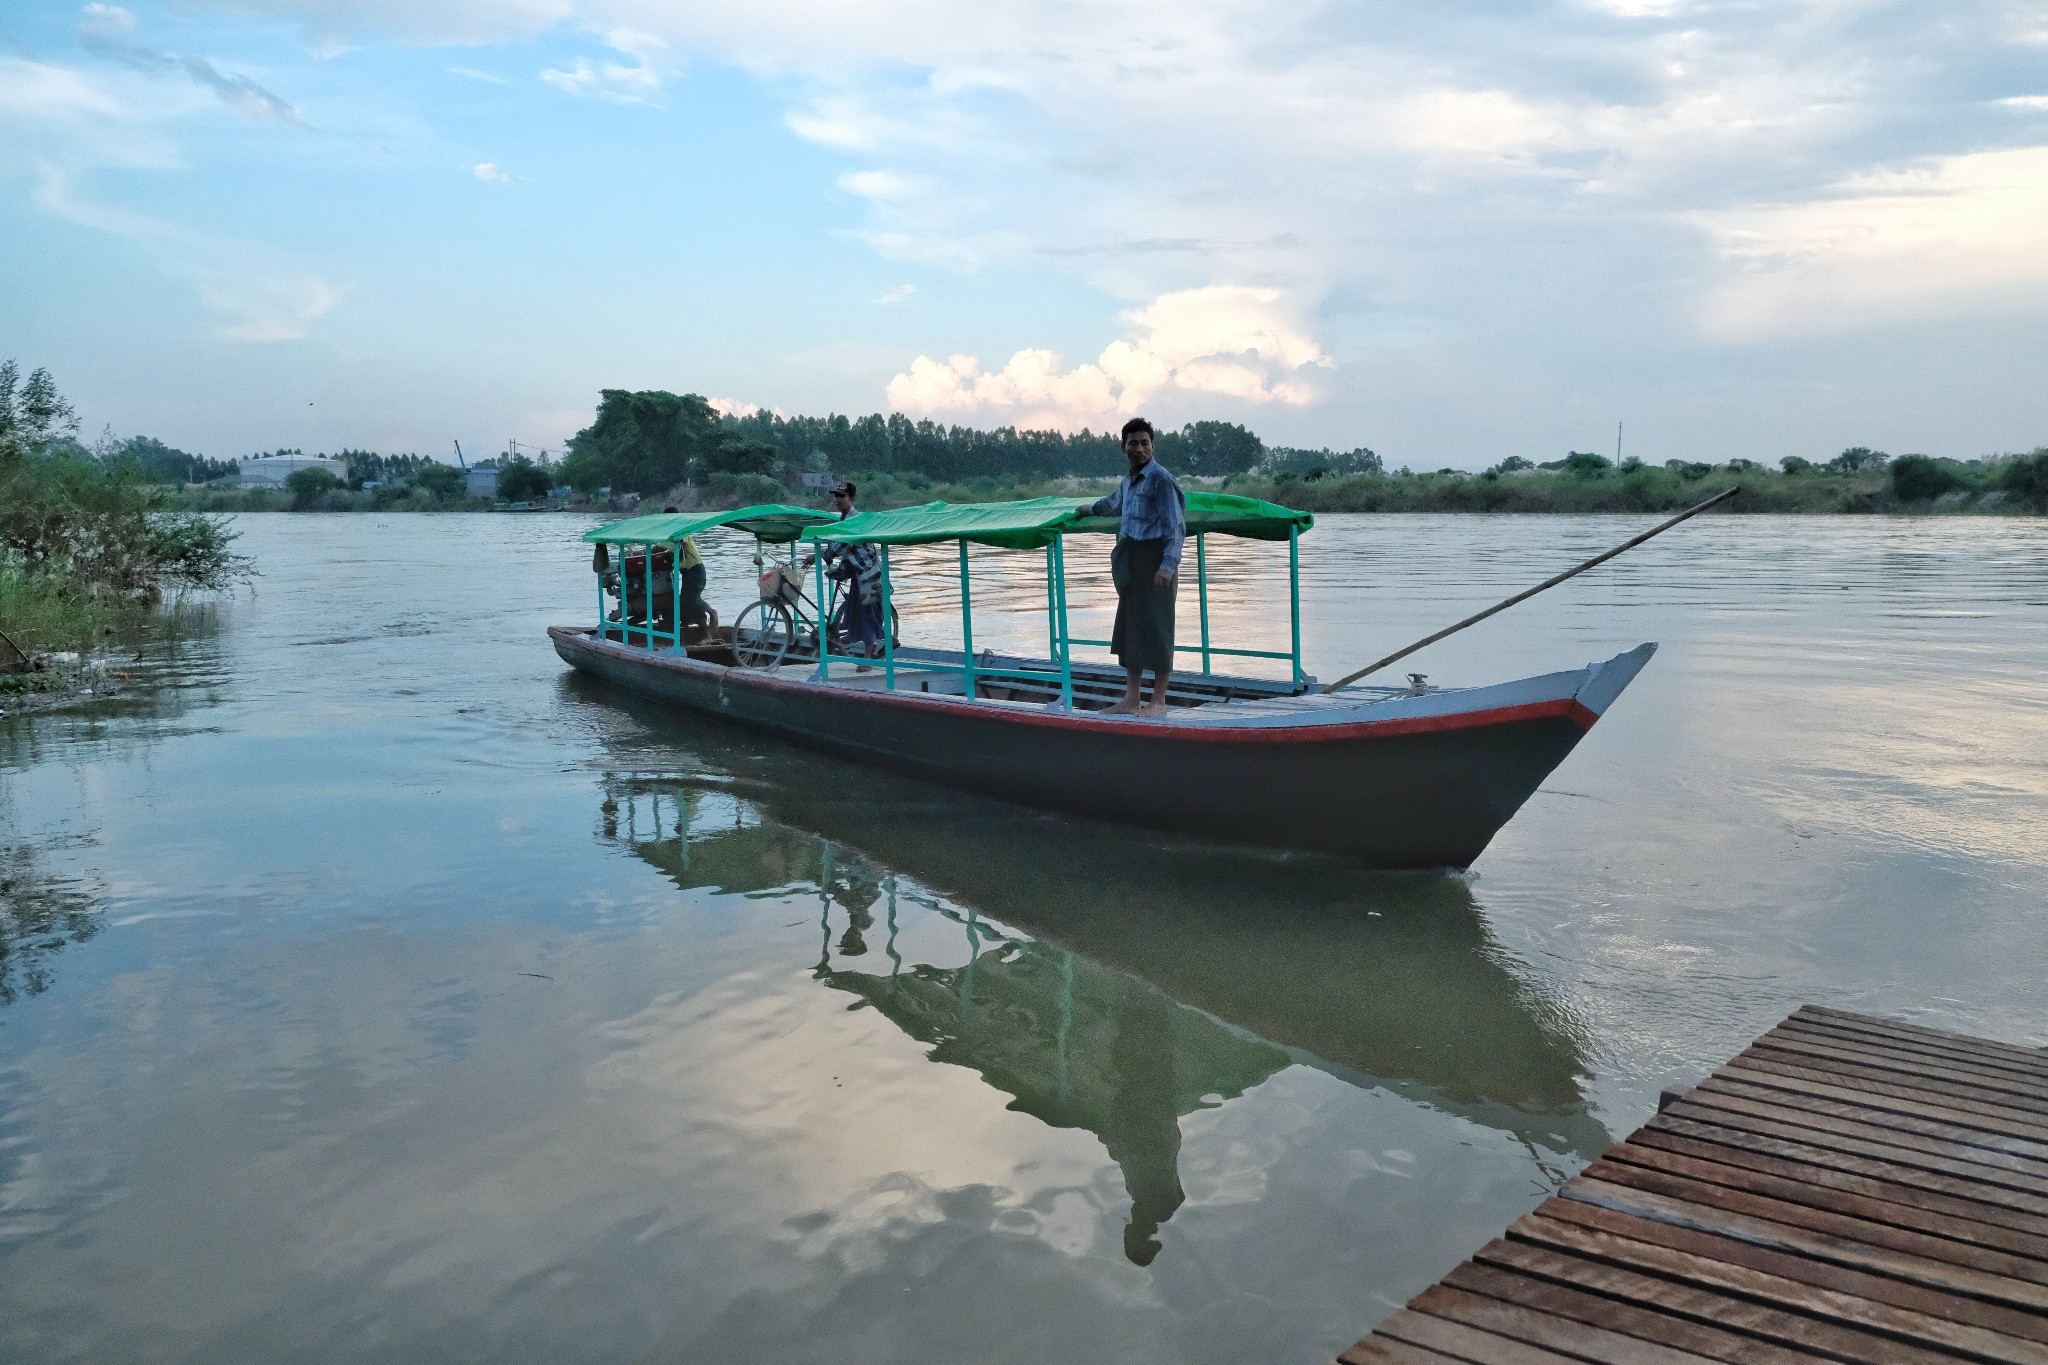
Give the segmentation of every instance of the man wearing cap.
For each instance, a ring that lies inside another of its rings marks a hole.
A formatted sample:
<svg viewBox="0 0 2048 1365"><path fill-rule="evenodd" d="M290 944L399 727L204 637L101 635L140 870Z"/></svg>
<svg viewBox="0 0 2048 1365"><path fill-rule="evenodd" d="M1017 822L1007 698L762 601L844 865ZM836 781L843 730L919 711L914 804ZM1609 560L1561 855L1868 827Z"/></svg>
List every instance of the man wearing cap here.
<svg viewBox="0 0 2048 1365"><path fill-rule="evenodd" d="M1125 695L1107 710L1112 713L1163 716L1174 658L1176 581L1185 535L1185 495L1171 475L1153 457L1154 429L1146 418L1133 418L1122 427L1123 449L1129 472L1114 492L1085 509L1090 516L1119 516L1118 535L1112 557L1112 576L1119 599L1110 648L1125 668L1127 683ZM1142 674L1149 669L1154 676L1150 702L1140 706Z"/></svg>
<svg viewBox="0 0 2048 1365"><path fill-rule="evenodd" d="M825 542L818 553L825 563L827 576L845 584L845 599L835 620L846 642L847 653L872 657L881 652L882 630L879 553L872 543ZM856 484L840 480L830 491L833 506L842 521L858 514L855 504Z"/></svg>

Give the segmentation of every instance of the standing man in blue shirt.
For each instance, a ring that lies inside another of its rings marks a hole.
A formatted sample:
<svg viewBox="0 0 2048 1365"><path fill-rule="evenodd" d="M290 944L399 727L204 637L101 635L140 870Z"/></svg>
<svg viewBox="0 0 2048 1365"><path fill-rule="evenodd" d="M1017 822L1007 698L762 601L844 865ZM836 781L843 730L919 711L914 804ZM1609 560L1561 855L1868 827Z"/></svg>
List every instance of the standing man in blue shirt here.
<svg viewBox="0 0 2048 1365"><path fill-rule="evenodd" d="M1126 671L1126 693L1108 712L1163 717L1174 658L1174 614L1177 579L1185 535L1185 495L1169 472L1153 458L1155 432L1150 422L1140 416L1122 427L1123 449L1129 472L1114 492L1086 509L1091 516L1119 516L1119 531L1112 558L1112 576L1119 598L1110 647ZM1142 674L1149 670L1154 678L1150 701L1141 707Z"/></svg>

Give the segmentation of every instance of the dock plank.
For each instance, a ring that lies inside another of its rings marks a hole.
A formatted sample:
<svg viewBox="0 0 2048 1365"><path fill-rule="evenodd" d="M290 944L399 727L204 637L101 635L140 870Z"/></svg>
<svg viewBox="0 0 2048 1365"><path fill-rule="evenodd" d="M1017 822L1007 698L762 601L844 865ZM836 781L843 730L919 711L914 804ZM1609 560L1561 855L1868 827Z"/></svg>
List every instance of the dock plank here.
<svg viewBox="0 0 2048 1365"><path fill-rule="evenodd" d="M1677 1139L1643 1130L1602 1158L1626 1168L1636 1166L1854 1217L1871 1215L1885 1222L2048 1262L2048 1220L1999 1208L1996 1204L1961 1198L1817 1165L1758 1157L1731 1162L1740 1150Z"/></svg>
<svg viewBox="0 0 2048 1365"><path fill-rule="evenodd" d="M1556 1316L1536 1308L1439 1284L1411 1301L1411 1309L1534 1346L1568 1353L1573 1358L1608 1365L1699 1365L1711 1359L1673 1346L1630 1336L1572 1318Z"/></svg>
<svg viewBox="0 0 2048 1365"><path fill-rule="evenodd" d="M1691 1098L1666 1110L1668 1116L1693 1119L1916 1164L1973 1177L2036 1195L2048 1196L2048 1167L1966 1144L1794 1108L1696 1089Z"/></svg>
<svg viewBox="0 0 2048 1365"><path fill-rule="evenodd" d="M1808 1005L1689 1090L1671 1094L1657 1115L1341 1356L1346 1363L1460 1361L1470 1365L1545 1365L1556 1360L1621 1365L1840 1363L1922 1365L1966 1360L1999 1365L2048 1365L2048 1051Z"/></svg>
<svg viewBox="0 0 2048 1365"><path fill-rule="evenodd" d="M1659 1274L1543 1246L1500 1239L1475 1253L1475 1262L1549 1278L1594 1294L1610 1296L1681 1323L1689 1321L1757 1341L1758 1352L1737 1359L1769 1359L1765 1351L1787 1351L1793 1361L1847 1360L1879 1365L1942 1365L1957 1358L1856 1327L1828 1322L1776 1305L1665 1277Z"/></svg>
<svg viewBox="0 0 2048 1365"><path fill-rule="evenodd" d="M1555 1200L1510 1227L1511 1236L1551 1247L1763 1301L1804 1314L1864 1328L1930 1346L2048 1365L2048 1343L2026 1339L2022 1332L2044 1330L2040 1322L2026 1322L2026 1314L1882 1276L1720 1236L1562 1200Z"/></svg>
<svg viewBox="0 0 2048 1365"><path fill-rule="evenodd" d="M2048 1144L2018 1134L1999 1132L1994 1127L1954 1122L1949 1115L1931 1112L1910 1112L1908 1104L1894 1101L1878 1102L1879 1096L1859 1099L1853 1090L1818 1086L1745 1072L1729 1066L1704 1083L1693 1092L1760 1102L1789 1114L1832 1118L1884 1131L1936 1140L1974 1151L1976 1159L1997 1160L2015 1170L2048 1176Z"/></svg>
<svg viewBox="0 0 2048 1365"><path fill-rule="evenodd" d="M1846 1032L1863 1033L1898 1045L1947 1052L1966 1057L1975 1057L2048 1076L2048 1053L2039 1048L1996 1042L1893 1020L1881 1019L1806 1005L1792 1017Z"/></svg>
<svg viewBox="0 0 2048 1365"><path fill-rule="evenodd" d="M1399 1311L1382 1324L1376 1335L1388 1336L1411 1345L1440 1352L1455 1359L1497 1362L1501 1365L1575 1365L1572 1357L1410 1308Z"/></svg>
<svg viewBox="0 0 2048 1365"><path fill-rule="evenodd" d="M1756 1079L1756 1083L1779 1085L1794 1083L1805 1093L1821 1094L1831 1098L1853 1097L1884 1109L2019 1137L2042 1144L2043 1153L2048 1153L2048 1116L2001 1104L1898 1084L1881 1075L1855 1075L1779 1059L1751 1049L1723 1068L1722 1075Z"/></svg>
<svg viewBox="0 0 2048 1365"><path fill-rule="evenodd" d="M1648 1145L1669 1145L1672 1139L1698 1139L1715 1148L1715 1159L1738 1164L1749 1157L1780 1158L1836 1173L1867 1176L1914 1188L1940 1192L2017 1214L2048 1218L2048 1196L1978 1176L1969 1163L1948 1161L1907 1149L1843 1139L1830 1144L1830 1135L1780 1124L1782 1133L1728 1126L1667 1111L1639 1130L1638 1140ZM2028 1228L2030 1222L2009 1225Z"/></svg>
<svg viewBox="0 0 2048 1365"><path fill-rule="evenodd" d="M1761 1037L1754 1047L1811 1058L1831 1060L1891 1073L1917 1084L1952 1083L1990 1091L2048 1107L2048 1080L2036 1080L2022 1073L1943 1059L1929 1059L1848 1039L1782 1026Z"/></svg>
<svg viewBox="0 0 2048 1365"><path fill-rule="evenodd" d="M1695 1358L1739 1365L1798 1365L1812 1358L1739 1332L1650 1309L1529 1274L1518 1273L1473 1261L1453 1269L1442 1284L1604 1329L1642 1342L1645 1348L1661 1346L1690 1353Z"/></svg>

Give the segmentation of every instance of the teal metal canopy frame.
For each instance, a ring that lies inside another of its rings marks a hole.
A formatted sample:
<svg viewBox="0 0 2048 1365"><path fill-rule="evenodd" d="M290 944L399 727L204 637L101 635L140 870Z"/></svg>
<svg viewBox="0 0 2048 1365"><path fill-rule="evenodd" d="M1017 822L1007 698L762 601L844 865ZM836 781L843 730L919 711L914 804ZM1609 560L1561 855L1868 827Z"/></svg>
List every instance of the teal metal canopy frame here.
<svg viewBox="0 0 2048 1365"><path fill-rule="evenodd" d="M1292 685L1299 689L1306 682L1301 660L1299 526L1288 527L1290 648L1286 651L1224 647L1213 642L1209 614L1206 532L1195 532L1200 644L1174 644L1175 652L1200 654L1203 674L1211 673L1214 656L1287 660ZM1066 537L1059 534L1045 543L1048 638L1051 663L1056 666L1062 707L1073 709L1073 646L1109 646L1111 641L1071 636L1064 550ZM967 698L977 698L982 680L1008 678L1043 684L1052 681L1044 670L1001 668L977 662L973 644L972 581L968 538L957 539L962 627L962 663L955 665L919 659L916 666L924 671L960 672ZM884 687L894 691L896 670L894 629L890 628L892 595L891 541L870 541L879 549ZM832 653L825 623L820 624L814 681L828 680L833 662L874 667L874 657ZM825 582L822 554L814 560L817 594L824 601Z"/></svg>
<svg viewBox="0 0 2048 1365"><path fill-rule="evenodd" d="M641 635L650 651L654 649L656 639L668 642L675 653L685 652L680 606L680 579L679 558L680 540L644 542L598 542L602 548L618 543L620 550L618 567L620 609L618 621L612 622L606 615L605 569L597 570L598 639L607 639L615 626L623 643L631 644L634 633ZM667 578L671 607L670 630L663 631L655 627L653 558L656 546L665 544L672 547ZM631 604L627 576L627 562L631 549L636 543L643 550L642 592L645 608L643 625L636 627L631 624Z"/></svg>
<svg viewBox="0 0 2048 1365"><path fill-rule="evenodd" d="M1225 495L1200 493L1202 520L1213 518L1214 531L1194 529L1200 643L1173 645L1176 654L1198 654L1203 674L1211 673L1216 657L1286 660L1294 688L1306 684L1301 659L1299 535L1314 520L1307 514ZM996 548L1043 549L1046 561L1048 643L1063 708L1073 709L1074 646L1109 647L1112 641L1071 636L1064 548L1067 534L1107 530L1114 521L1073 516L1081 500L1041 499L1029 504L991 504L969 510L933 505L947 513L1009 514L1000 527L953 525L951 536L908 529L848 538L876 545L879 552L884 686L894 691L897 668L890 547L957 540L963 640L962 663L955 665L918 659L918 670L961 673L967 698L978 697L983 680L1010 679L1044 685L1053 680L1044 669L1001 668L978 662L974 650L970 540ZM726 525L767 539L832 542L830 514L770 505L728 513L634 518L585 533L584 540L598 544L597 635L631 644L637 635L651 652L659 641L675 653L686 653L681 615L679 549L687 535ZM1211 533L1275 540L1284 529L1289 551L1289 650L1283 651L1225 647L1212 639L1206 542ZM873 668L876 658L832 652L829 620L823 614L815 624L816 680L828 680L833 662ZM672 610L668 630L656 626L654 554L660 544L672 547L666 583ZM636 546L642 552L643 623L632 624L626 558ZM613 545L619 546L619 619L607 619L604 577ZM819 612L829 603L823 554L815 554L812 563Z"/></svg>

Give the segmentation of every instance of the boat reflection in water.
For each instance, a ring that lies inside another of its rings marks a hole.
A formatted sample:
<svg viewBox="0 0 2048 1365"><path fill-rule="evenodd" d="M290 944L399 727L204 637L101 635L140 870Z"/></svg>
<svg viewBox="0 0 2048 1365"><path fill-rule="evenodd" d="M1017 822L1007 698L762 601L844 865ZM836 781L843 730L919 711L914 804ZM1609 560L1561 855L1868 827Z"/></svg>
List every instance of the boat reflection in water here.
<svg viewBox="0 0 2048 1365"><path fill-rule="evenodd" d="M725 771L605 775L601 829L682 887L741 893L818 894L817 980L876 1009L941 1062L967 1067L1044 1123L1093 1132L1121 1168L1133 1206L1124 1245L1131 1260L1146 1265L1159 1250L1158 1229L1184 1202L1178 1168L1182 1115L1229 1102L1290 1065L1308 1066L1512 1133L1558 1178L1611 1143L1585 1106L1578 1039L1569 1021L1516 976L1485 930L1467 884L1456 877L1372 874L1325 860L1253 855L1029 812L859 770L854 783L819 782L821 761L803 755L801 785L776 769L791 760L693 729L695 757Z"/></svg>

